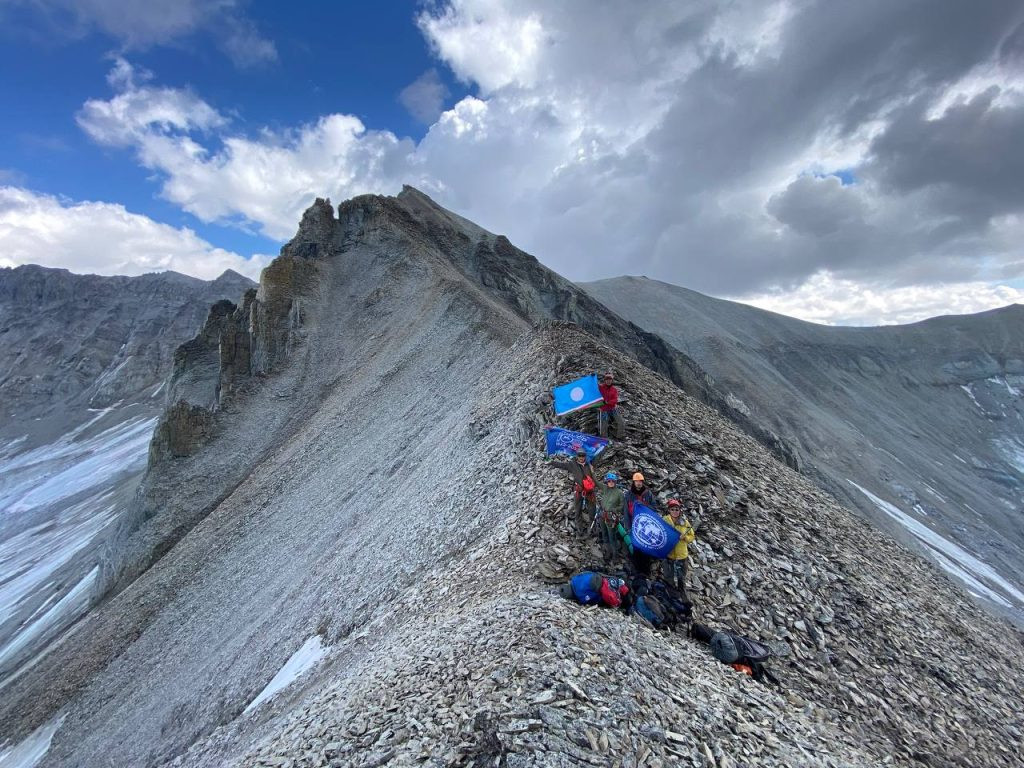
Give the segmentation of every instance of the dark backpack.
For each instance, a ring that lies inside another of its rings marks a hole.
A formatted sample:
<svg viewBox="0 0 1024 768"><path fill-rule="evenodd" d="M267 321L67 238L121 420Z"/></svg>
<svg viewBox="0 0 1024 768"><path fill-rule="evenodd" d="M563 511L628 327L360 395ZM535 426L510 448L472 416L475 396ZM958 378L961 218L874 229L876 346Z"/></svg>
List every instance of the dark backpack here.
<svg viewBox="0 0 1024 768"><path fill-rule="evenodd" d="M751 666L762 664L768 660L772 654L771 650L768 646L764 644L739 635L732 634L741 655L740 662L745 663Z"/></svg>
<svg viewBox="0 0 1024 768"><path fill-rule="evenodd" d="M649 622L654 628L659 629L663 628L666 623L666 613L664 608L655 597L646 594L636 598L633 605L633 611L642 618Z"/></svg>
<svg viewBox="0 0 1024 768"><path fill-rule="evenodd" d="M650 585L649 594L653 595L666 610L667 616L667 622L670 626L689 621L692 615L692 603L687 600L680 592L659 581Z"/></svg>

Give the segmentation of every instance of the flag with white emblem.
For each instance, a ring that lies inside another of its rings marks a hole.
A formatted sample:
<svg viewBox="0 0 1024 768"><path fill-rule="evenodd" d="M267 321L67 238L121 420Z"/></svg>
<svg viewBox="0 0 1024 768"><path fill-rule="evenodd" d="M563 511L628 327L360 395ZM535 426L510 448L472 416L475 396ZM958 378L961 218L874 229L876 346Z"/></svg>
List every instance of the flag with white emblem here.
<svg viewBox="0 0 1024 768"><path fill-rule="evenodd" d="M668 555L679 541L680 533L674 528L666 523L655 511L640 503L635 503L633 510L633 520L632 529L630 534L633 547L654 558L663 559Z"/></svg>
<svg viewBox="0 0 1024 768"><path fill-rule="evenodd" d="M564 385L553 388L554 400L554 407L556 415L564 415L582 409L603 403L603 399L599 389L597 375L589 375L581 378Z"/></svg>
<svg viewBox="0 0 1024 768"><path fill-rule="evenodd" d="M547 455L564 455L573 456L581 448L585 450L589 461L593 461L609 444L610 440L549 425L544 427Z"/></svg>

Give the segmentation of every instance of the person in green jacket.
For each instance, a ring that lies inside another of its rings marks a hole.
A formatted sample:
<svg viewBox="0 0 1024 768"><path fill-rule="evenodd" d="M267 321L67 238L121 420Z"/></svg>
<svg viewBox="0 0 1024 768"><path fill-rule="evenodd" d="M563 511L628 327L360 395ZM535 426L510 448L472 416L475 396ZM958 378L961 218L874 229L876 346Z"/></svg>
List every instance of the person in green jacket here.
<svg viewBox="0 0 1024 768"><path fill-rule="evenodd" d="M675 498L667 500L667 514L663 515L663 520L674 528L680 535L679 541L666 558L664 578L667 582L685 593L686 579L688 567L688 545L695 540L695 534L692 526L688 520L682 517L683 508L680 502Z"/></svg>
<svg viewBox="0 0 1024 768"><path fill-rule="evenodd" d="M598 523L602 548L606 562L612 562L617 558L624 546L624 542L618 534L617 527L625 511L625 498L621 489L617 487L618 477L615 472L608 472L603 479L604 486L598 492Z"/></svg>

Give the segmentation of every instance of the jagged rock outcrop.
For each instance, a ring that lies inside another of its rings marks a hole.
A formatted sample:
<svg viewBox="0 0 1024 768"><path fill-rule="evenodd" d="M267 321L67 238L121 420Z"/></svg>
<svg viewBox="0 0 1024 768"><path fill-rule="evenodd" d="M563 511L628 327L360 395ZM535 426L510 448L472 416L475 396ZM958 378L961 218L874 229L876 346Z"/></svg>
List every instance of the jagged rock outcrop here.
<svg viewBox="0 0 1024 768"><path fill-rule="evenodd" d="M803 454L803 471L838 498L860 509L867 519L916 546L952 572L960 572L969 587L992 606L1024 621L1024 529L1019 525L1024 508L1024 306L1017 305L969 316L940 317L904 326L849 328L815 325L644 278L620 278L583 285L597 299L680 348L699 361L754 422L782 435ZM995 579L979 573L964 559L975 555L994 570Z"/></svg>
<svg viewBox="0 0 1024 768"><path fill-rule="evenodd" d="M261 285L248 316L264 311L275 346L270 365L217 405L209 438L185 456L153 462L140 492L136 518L111 540L121 585L41 662L7 685L0 703L0 730L18 739L65 713L42 765L113 763L137 765L520 765L877 765L885 761L922 766L1015 765L1021 683L1006 671L1024 650L1019 634L971 604L940 572L867 526L674 381L690 364L666 343L662 359L652 340L608 311L575 327L543 318L602 306L539 272L535 261L410 190L398 197L347 200L329 225L325 204L316 206L274 284L285 287L275 300ZM552 580L597 557L591 542L577 540L568 525L569 483L541 461L541 427L550 418L549 388L571 376L606 366L619 372L630 438L606 455L610 467L648 471L660 493L677 492L702 505L692 584L703 620L732 624L786 651L776 665L784 690L769 690L730 670L680 635L658 634L624 614L577 606L547 593ZM265 704L253 704L297 651L326 645L324 658ZM489 288L471 260L484 239L492 255L511 260ZM269 346L250 338L250 361Z"/></svg>

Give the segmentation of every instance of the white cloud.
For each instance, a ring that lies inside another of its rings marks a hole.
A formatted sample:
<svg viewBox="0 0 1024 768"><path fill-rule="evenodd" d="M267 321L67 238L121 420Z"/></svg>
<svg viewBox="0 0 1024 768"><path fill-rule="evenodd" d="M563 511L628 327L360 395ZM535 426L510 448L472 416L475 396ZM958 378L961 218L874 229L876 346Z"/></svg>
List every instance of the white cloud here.
<svg viewBox="0 0 1024 768"><path fill-rule="evenodd" d="M974 313L1018 303L1024 303L1024 291L1007 285L976 282L891 287L870 285L837 278L826 272L814 275L795 290L736 299L752 306L813 322L831 325L881 325L909 323L940 315Z"/></svg>
<svg viewBox="0 0 1024 768"><path fill-rule="evenodd" d="M437 70L432 68L424 73L399 93L399 100L406 109L419 121L430 125L439 118L443 110L444 100L449 96L449 90L441 80Z"/></svg>
<svg viewBox="0 0 1024 768"><path fill-rule="evenodd" d="M163 196L204 221L231 222L239 217L272 238L283 240L293 235L302 212L315 196L330 196L339 201L364 191L399 189L408 169L406 161L415 147L410 140L400 141L392 133L367 131L362 122L354 116L335 114L323 117L314 123L283 131L262 130L254 139L225 133L228 121L217 110L187 90L154 87L119 61L110 82L119 91L109 100L89 100L78 114L79 125L96 141L109 145L134 147L143 166L164 173ZM202 143L217 128L220 147L213 151Z"/></svg>
<svg viewBox="0 0 1024 768"><path fill-rule="evenodd" d="M205 221L233 222L282 240L293 234L299 215L316 195L339 200L363 192L393 193L410 182L481 225L505 235L571 279L586 280L635 271L717 295L752 295L779 286L791 291L821 273L854 285L971 284L1022 276L1019 204L985 180L998 176L1006 190L1020 177L1015 165L990 163L970 145L1012 144L1022 125L1015 98L988 91L930 124L921 117L930 106L973 85L1008 28L1004 12L979 15L958 7L945 14L914 16L888 4L836 6L814 2L675 2L559 4L542 1L457 0L425 9L418 22L439 59L478 91L440 114L419 143L370 127L351 114L330 114L306 125L243 132L218 109L187 90L161 88L121 62L110 77L114 96L87 102L78 118L83 128L100 143L133 148L143 166L154 171L164 197ZM850 171L856 184L841 186L831 172ZM927 129L932 141L918 145L912 137ZM928 297L902 292L907 301Z"/></svg>
<svg viewBox="0 0 1024 768"><path fill-rule="evenodd" d="M538 11L522 12L522 5L514 10L495 0L456 0L438 14L425 12L418 17L421 29L458 76L466 81L476 81L486 94L507 85L529 86L534 84L538 75L539 63L546 35Z"/></svg>
<svg viewBox="0 0 1024 768"><path fill-rule="evenodd" d="M172 44L203 31L209 32L225 53L240 69L277 60L277 52L273 42L261 36L254 23L242 14L242 3L236 0L78 0L7 0L8 3L26 6L33 12L32 21L44 28L49 39L80 38L96 31L114 39L127 51L144 50L154 46Z"/></svg>
<svg viewBox="0 0 1024 768"><path fill-rule="evenodd" d="M22 188L6 186L0 188L0 267L11 267L29 263L66 268L79 273L134 275L156 271L171 270L211 280L229 268L258 280L260 270L272 257L259 255L247 260L235 253L214 247L187 228L178 229L128 211L122 205L99 202L70 202Z"/></svg>

